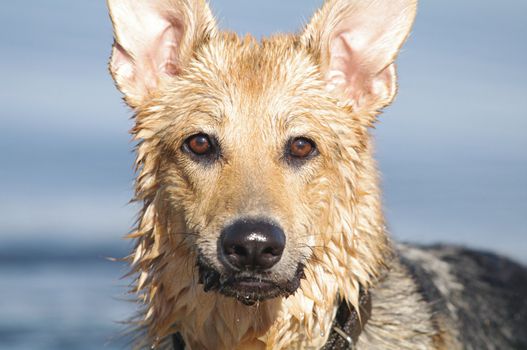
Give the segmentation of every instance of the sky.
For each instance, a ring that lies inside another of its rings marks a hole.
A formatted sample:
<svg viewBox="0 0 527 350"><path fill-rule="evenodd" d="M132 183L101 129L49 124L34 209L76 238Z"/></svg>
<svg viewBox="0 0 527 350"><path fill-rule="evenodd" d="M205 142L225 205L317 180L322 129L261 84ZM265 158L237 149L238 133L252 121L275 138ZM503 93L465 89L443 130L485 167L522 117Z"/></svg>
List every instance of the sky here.
<svg viewBox="0 0 527 350"><path fill-rule="evenodd" d="M527 70L525 62L527 55L527 2L522 0L486 1L422 0L413 32L399 57L399 94L395 103L384 112L374 131L383 182L385 208L391 233L399 240L427 243L450 242L497 251L527 262ZM112 39L112 32L104 1L27 0L22 2L5 2L0 5L0 212L0 242L15 241L37 245L41 242L66 241L88 243L117 242L133 224L137 208L128 204L133 184L132 145L128 131L132 126L132 113L124 104L107 71L107 65ZM242 34L250 32L259 37L278 32L298 31L322 2L313 0L266 1L217 0L210 3L222 27Z"/></svg>

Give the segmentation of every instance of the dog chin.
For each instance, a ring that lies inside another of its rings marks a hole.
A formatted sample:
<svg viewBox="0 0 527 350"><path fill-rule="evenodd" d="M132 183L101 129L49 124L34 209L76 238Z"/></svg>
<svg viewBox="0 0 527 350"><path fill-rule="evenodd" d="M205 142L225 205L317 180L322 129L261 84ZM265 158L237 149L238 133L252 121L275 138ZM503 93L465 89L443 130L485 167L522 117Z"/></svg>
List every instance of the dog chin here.
<svg viewBox="0 0 527 350"><path fill-rule="evenodd" d="M271 280L266 274L244 271L225 274L220 273L203 259L198 259L199 281L204 287L204 292L216 292L226 296L235 298L242 303L249 306L253 305L258 302L279 297L286 297L294 293L300 285L301 278L304 278L304 266L299 264L293 278L288 280L278 282Z"/></svg>

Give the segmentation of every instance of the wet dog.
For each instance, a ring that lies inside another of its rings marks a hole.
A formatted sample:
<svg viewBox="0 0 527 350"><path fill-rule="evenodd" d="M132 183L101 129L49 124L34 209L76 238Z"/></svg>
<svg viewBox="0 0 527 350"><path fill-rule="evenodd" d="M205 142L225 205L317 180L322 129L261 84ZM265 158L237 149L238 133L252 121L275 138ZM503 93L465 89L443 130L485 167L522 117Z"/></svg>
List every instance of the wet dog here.
<svg viewBox="0 0 527 350"><path fill-rule="evenodd" d="M115 38L110 65L111 74L135 115L134 137L138 141L136 200L143 204L136 230L130 235L137 245L129 260L137 277L134 289L145 308L136 322L141 333L138 346L201 349L358 349L498 349L527 347L527 273L523 267L496 256L448 247L423 248L392 245L386 232L370 131L380 112L396 95L396 73L394 61L412 26L416 10L416 0L328 0L299 35L277 35L261 41L219 31L205 0L108 0Z"/></svg>

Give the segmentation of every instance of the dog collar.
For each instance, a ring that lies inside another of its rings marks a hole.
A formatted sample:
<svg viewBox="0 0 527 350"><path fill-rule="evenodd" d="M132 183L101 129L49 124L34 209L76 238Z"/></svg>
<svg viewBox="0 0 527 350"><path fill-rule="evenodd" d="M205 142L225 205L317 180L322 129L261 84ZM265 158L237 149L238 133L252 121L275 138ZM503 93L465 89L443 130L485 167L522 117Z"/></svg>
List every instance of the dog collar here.
<svg viewBox="0 0 527 350"><path fill-rule="evenodd" d="M350 307L346 301L341 301L334 320L332 326L330 334L326 343L321 350L352 350L370 317L372 308L370 294L361 290L359 301L359 312ZM172 335L172 346L173 350L185 350L185 342L179 332Z"/></svg>
<svg viewBox="0 0 527 350"><path fill-rule="evenodd" d="M372 307L370 294L361 290L359 298L359 312L357 312L355 308L349 306L348 302L344 301L341 301L334 321L332 327L331 332L326 343L321 350L354 350L354 346L357 342L359 337L370 318Z"/></svg>

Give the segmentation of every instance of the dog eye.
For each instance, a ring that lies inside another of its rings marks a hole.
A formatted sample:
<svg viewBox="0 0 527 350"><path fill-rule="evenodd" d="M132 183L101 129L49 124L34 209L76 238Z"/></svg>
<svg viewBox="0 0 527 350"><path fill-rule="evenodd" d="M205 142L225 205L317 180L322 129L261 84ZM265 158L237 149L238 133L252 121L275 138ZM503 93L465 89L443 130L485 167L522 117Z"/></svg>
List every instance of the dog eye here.
<svg viewBox="0 0 527 350"><path fill-rule="evenodd" d="M298 159L304 159L310 156L315 154L316 150L316 146L314 142L308 138L302 137L298 137L289 142L288 151L289 156Z"/></svg>
<svg viewBox="0 0 527 350"><path fill-rule="evenodd" d="M198 134L190 138L187 142L190 150L194 153L198 155L203 155L209 152L211 148L210 142L208 137L207 136L202 134Z"/></svg>
<svg viewBox="0 0 527 350"><path fill-rule="evenodd" d="M215 153L215 148L213 143L210 137L206 134L200 133L190 137L185 141L184 148L189 152L196 156L202 157L211 155Z"/></svg>

